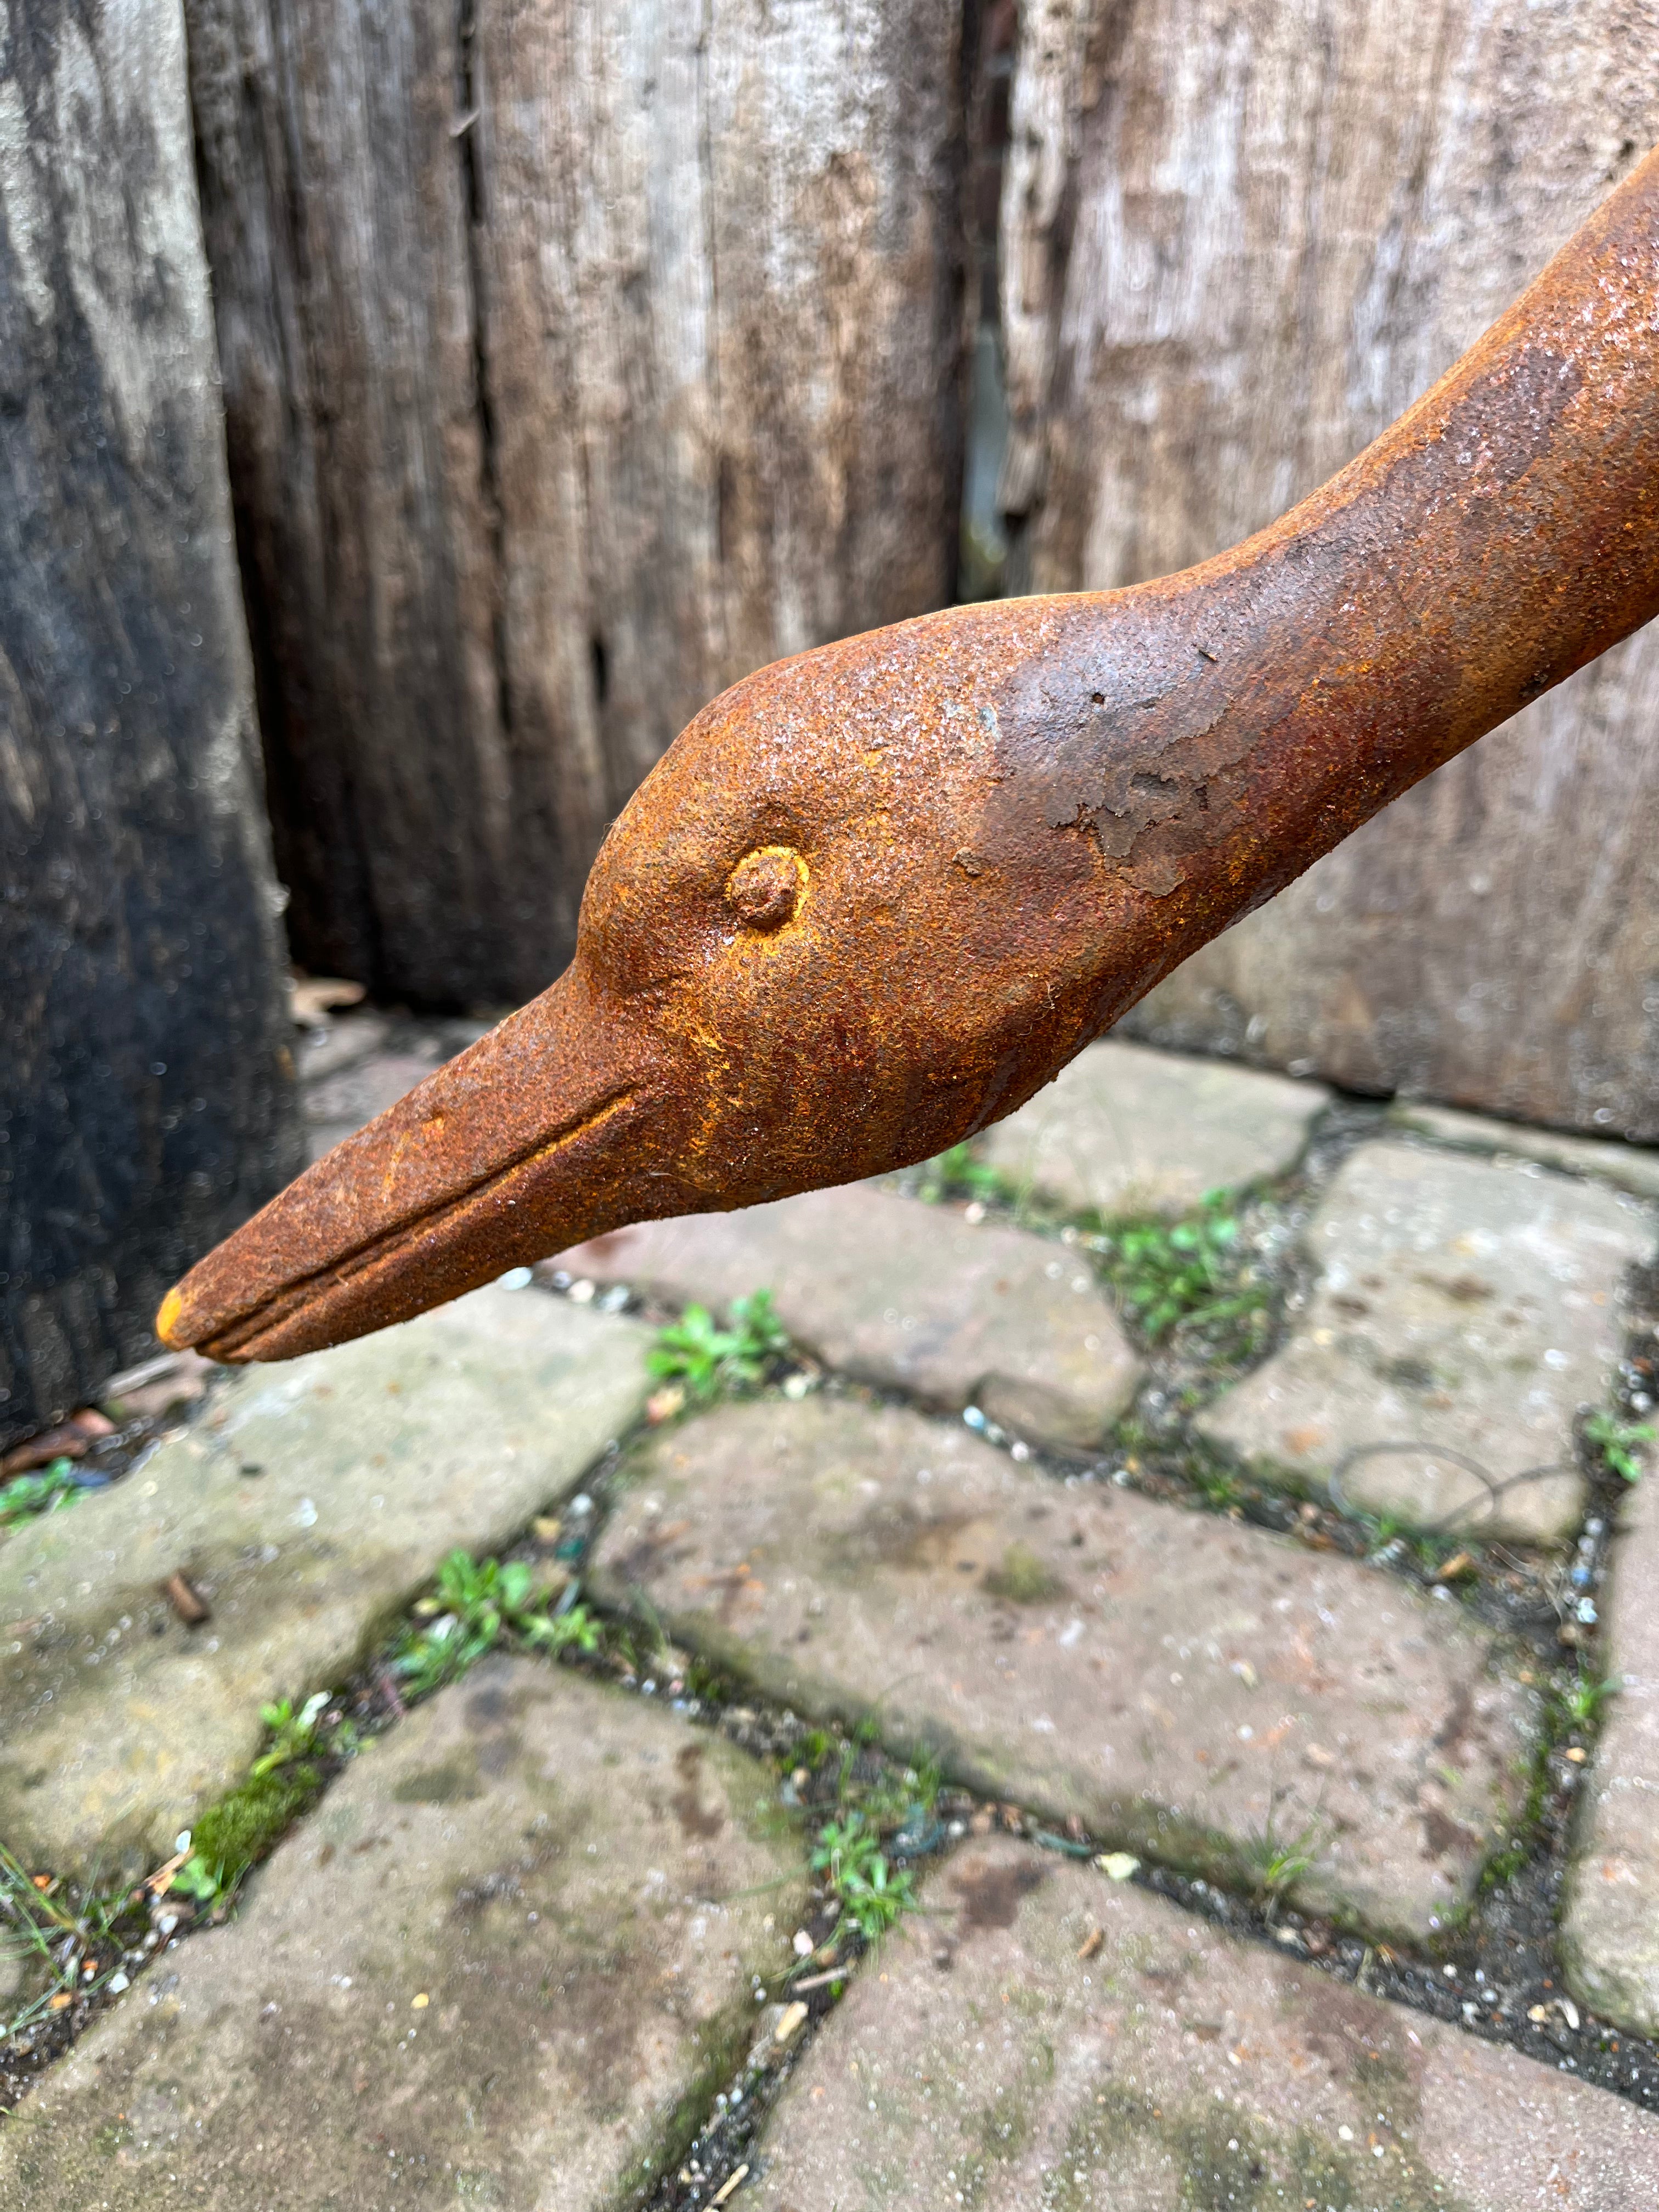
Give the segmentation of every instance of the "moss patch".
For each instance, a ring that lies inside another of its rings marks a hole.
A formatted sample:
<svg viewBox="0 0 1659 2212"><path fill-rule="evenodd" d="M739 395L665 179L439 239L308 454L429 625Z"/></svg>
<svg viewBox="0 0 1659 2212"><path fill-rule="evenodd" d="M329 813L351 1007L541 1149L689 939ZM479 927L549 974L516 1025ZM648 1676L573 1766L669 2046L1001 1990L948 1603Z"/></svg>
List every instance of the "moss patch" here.
<svg viewBox="0 0 1659 2212"><path fill-rule="evenodd" d="M1065 2154L1043 2184L1042 2212L1083 2212L1094 2203L1094 2177L1154 2158L1179 2173L1178 2212L1281 2212L1284 2206L1313 2204L1319 2212L1473 2212L1464 2199L1449 2195L1407 2142L1389 2141L1380 2160L1367 2142L1341 2144L1303 2128L1280 2131L1246 2118L1231 2106L1194 2100L1180 2106L1158 2106L1147 2096L1110 2079L1098 2084L1068 2132Z"/></svg>
<svg viewBox="0 0 1659 2212"><path fill-rule="evenodd" d="M1018 1540L1008 1547L999 1565L983 1577L983 1586L988 1593L1012 1603L1028 1604L1050 1601L1065 1595L1065 1585L1028 1546Z"/></svg>
<svg viewBox="0 0 1659 2212"><path fill-rule="evenodd" d="M321 1769L309 1762L301 1760L247 1781L200 1815L191 1832L191 1854L216 1877L222 1889L228 1889L271 1850L292 1822L313 1804L324 1787Z"/></svg>

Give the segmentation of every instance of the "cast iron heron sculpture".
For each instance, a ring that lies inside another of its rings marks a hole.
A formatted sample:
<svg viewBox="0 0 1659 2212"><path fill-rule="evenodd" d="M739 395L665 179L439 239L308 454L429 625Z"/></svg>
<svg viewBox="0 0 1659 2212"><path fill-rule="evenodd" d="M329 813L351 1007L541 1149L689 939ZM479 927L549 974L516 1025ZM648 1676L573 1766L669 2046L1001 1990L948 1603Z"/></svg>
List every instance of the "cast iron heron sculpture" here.
<svg viewBox="0 0 1659 2212"><path fill-rule="evenodd" d="M549 990L318 1163L183 1279L157 1317L163 1339L230 1361L281 1358L379 1329L602 1231L638 1219L742 1206L925 1159L1016 1109L1190 952L1275 893L1401 792L1659 611L1659 152L1646 158L1480 342L1367 451L1272 527L1193 570L1129 589L959 607L827 647L759 671L710 703L678 738L614 824L587 881L573 963Z"/></svg>

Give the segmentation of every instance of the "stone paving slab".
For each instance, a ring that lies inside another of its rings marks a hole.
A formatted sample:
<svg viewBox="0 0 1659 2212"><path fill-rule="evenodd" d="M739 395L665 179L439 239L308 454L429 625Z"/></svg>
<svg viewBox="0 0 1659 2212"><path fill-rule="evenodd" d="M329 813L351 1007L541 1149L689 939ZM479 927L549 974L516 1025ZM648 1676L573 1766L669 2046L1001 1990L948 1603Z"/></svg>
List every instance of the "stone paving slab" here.
<svg viewBox="0 0 1659 2212"><path fill-rule="evenodd" d="M1492 1672L1493 1645L1449 1603L1431 1601L1375 1569L1098 1484L1065 1485L910 1410L824 1399L729 1407L642 1443L627 1463L627 1486L590 1562L589 1584L617 1605L642 1595L667 1629L805 1714L854 1720L878 1709L888 1741L939 1751L956 1778L1138 1850L1249 1882L1268 1844L1304 1843L1311 1864L1295 1891L1310 1905L1342 1910L1376 1929L1424 1933L1471 1894L1481 1861L1523 1795L1532 1707L1527 1693Z"/></svg>
<svg viewBox="0 0 1659 2212"><path fill-rule="evenodd" d="M1389 1120L1398 1127L1428 1136L1435 1140L1484 1152L1526 1158L1568 1173L1594 1176L1644 1198L1659 1198L1659 1147L1613 1140L1576 1137L1561 1132L1497 1121L1454 1109L1401 1101L1390 1109Z"/></svg>
<svg viewBox="0 0 1659 2212"><path fill-rule="evenodd" d="M1645 2212L1659 2201L1659 2118L1519 2056L1357 1992L1310 1967L1229 1938L1162 1900L1023 1844L998 1839L964 1849L927 1883L923 1901L939 1918L900 1933L862 1972L794 2074L761 2142L742 2201L759 2212L847 2212L964 2204L988 2212Z"/></svg>
<svg viewBox="0 0 1659 2212"><path fill-rule="evenodd" d="M381 1334L280 1365L246 1369L219 1388L202 1424L167 1442L125 1482L25 1526L0 1549L0 1835L27 1862L64 1869L157 1863L200 1808L240 1778L261 1740L260 1701L337 1682L453 1547L483 1553L504 1543L545 1503L572 1489L592 1462L639 1416L647 1386L641 1325L575 1309L540 1292L491 1288ZM179 1570L212 1608L210 1621L186 1628L159 1590Z"/></svg>
<svg viewBox="0 0 1659 2212"><path fill-rule="evenodd" d="M1104 1216L1189 1212L1207 1192L1278 1176L1293 1168L1331 1094L1323 1087L1210 1060L1185 1058L1115 1040L1091 1045L1023 1109L987 1131L978 1144L981 1156L1021 1188L1032 1189L1074 1212L1095 1211Z"/></svg>
<svg viewBox="0 0 1659 2212"><path fill-rule="evenodd" d="M1064 1450L1097 1448L1131 1401L1143 1372L1091 1269L1065 1248L1018 1230L967 1221L961 1212L855 1184L731 1213L687 1217L621 1230L561 1255L560 1266L597 1281L628 1281L674 1304L696 1299L723 1309L736 1296L769 1287L780 1317L795 1340L830 1365L860 1380L906 1390L943 1409L974 1403L1018 1436Z"/></svg>
<svg viewBox="0 0 1659 2212"><path fill-rule="evenodd" d="M44 2081L0 2132L0 2208L8 2212L147 2212L197 2204L221 2212L370 2212L473 2205L595 2212L635 2203L685 2144L742 2056L757 2023L756 1978L782 1972L804 1899L799 1839L779 1832L773 1778L736 1749L647 1705L548 1664L490 1659L361 1756L256 1878L234 1920L166 1956Z"/></svg>
<svg viewBox="0 0 1659 2212"><path fill-rule="evenodd" d="M332 1013L321 1026L306 1030L296 1036L295 1053L298 1076L302 1086L310 1086L386 1048L392 1028L390 1018L374 1009L361 1006L354 1011Z"/></svg>
<svg viewBox="0 0 1659 2212"><path fill-rule="evenodd" d="M1430 1152L1395 1141L1363 1146L1340 1169L1308 1230L1308 1250L1322 1271L1310 1300L1282 1349L1199 1418L1197 1427L1272 1474L1276 1469L1322 1492L1334 1475L1348 1504L1412 1521L1542 1540L1558 1538L1575 1524L1583 1503L1572 1440L1577 1410L1606 1404L1623 1340L1622 1278L1654 1249L1654 1217L1626 1197L1595 1185L1571 1183L1528 1165Z"/></svg>
<svg viewBox="0 0 1659 2212"><path fill-rule="evenodd" d="M1630 1495L1613 1553L1610 1587L1603 1606L1607 1673L1620 1686L1609 1704L1579 1810L1576 1862L1571 1876L1562 1934L1563 1954L1572 1989L1583 2002L1611 2021L1649 2035L1659 2034L1659 1488L1650 1455L1648 1479Z"/></svg>

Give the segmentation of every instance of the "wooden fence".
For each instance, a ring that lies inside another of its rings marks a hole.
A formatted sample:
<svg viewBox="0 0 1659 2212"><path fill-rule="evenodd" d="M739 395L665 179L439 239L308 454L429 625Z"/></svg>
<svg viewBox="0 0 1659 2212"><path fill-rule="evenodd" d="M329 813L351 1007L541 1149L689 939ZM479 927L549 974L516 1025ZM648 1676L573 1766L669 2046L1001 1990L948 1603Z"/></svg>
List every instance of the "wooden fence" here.
<svg viewBox="0 0 1659 2212"><path fill-rule="evenodd" d="M1025 21L1003 218L1003 295L1014 432L1004 495L1024 516L1026 589L1115 586L1185 565L1246 537L1348 460L1460 354L1659 135L1659 7L1639 0L1193 0L1050 2ZM1659 1139L1659 624L1546 696L1416 789L1263 910L1190 961L1131 1018L1142 1036L1320 1073L1367 1091L1406 1091L1544 1122Z"/></svg>
<svg viewBox="0 0 1659 2212"><path fill-rule="evenodd" d="M153 1287L291 1169L271 862L255 792L254 696L275 857L299 958L421 1006L501 1004L538 990L568 957L584 872L608 822L673 733L714 690L776 655L946 602L957 586L964 422L982 308L998 319L1012 427L1000 477L1013 589L1117 585L1204 556L1254 530L1363 446L1474 337L1659 132L1659 0L0 0L0 793L5 837L5 1420L64 1402L140 1340ZM1133 1019L1141 1035L1559 1124L1659 1137L1659 640L1644 635L1526 711L1171 979Z"/></svg>

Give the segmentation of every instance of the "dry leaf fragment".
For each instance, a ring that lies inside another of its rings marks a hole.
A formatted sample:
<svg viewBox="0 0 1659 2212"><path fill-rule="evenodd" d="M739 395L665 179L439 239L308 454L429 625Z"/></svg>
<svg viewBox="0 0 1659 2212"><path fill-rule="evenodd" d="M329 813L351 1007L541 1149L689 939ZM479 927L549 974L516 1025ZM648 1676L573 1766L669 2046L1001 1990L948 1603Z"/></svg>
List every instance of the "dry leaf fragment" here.
<svg viewBox="0 0 1659 2212"><path fill-rule="evenodd" d="M195 1627L205 1623L210 1617L210 1608L182 1571L179 1570L168 1577L161 1588L179 1617L187 1626Z"/></svg>
<svg viewBox="0 0 1659 2212"><path fill-rule="evenodd" d="M295 976L290 982L290 1017L296 1025L309 1028L325 1026L328 1012L336 1008L358 1005L366 995L363 985L340 978Z"/></svg>
<svg viewBox="0 0 1659 2212"><path fill-rule="evenodd" d="M135 1894L140 1896L144 1890L149 1890L157 1899L165 1895L169 1888L174 1875L184 1864L191 1854L187 1848L179 1851L145 1879Z"/></svg>

